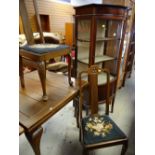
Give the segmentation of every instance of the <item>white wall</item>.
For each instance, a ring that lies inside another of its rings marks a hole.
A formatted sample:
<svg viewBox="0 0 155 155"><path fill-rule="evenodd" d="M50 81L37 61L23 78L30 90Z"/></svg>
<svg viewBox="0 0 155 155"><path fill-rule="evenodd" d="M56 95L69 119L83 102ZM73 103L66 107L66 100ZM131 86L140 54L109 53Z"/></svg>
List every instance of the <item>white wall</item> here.
<svg viewBox="0 0 155 155"><path fill-rule="evenodd" d="M102 0L71 0L72 5L76 6L88 4L94 3L99 4L103 3L102 2Z"/></svg>

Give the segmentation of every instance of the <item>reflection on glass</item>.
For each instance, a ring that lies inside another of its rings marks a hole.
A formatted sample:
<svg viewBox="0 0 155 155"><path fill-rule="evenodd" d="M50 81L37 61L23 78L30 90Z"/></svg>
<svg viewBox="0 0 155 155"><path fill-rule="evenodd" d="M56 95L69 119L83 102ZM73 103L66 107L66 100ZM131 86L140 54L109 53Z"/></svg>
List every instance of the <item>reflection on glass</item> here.
<svg viewBox="0 0 155 155"><path fill-rule="evenodd" d="M83 40L89 41L90 39L90 31L91 21L88 19L84 19L82 20L78 20L78 39Z"/></svg>

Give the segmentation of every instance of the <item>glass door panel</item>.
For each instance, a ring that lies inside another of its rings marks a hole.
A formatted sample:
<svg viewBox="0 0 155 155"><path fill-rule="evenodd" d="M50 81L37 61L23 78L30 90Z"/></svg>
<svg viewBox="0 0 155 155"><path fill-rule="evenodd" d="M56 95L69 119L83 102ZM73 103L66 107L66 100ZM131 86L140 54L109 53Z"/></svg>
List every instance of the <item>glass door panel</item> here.
<svg viewBox="0 0 155 155"><path fill-rule="evenodd" d="M77 29L78 33L77 31L77 43L78 55L77 57L79 62L85 63L88 64L89 62L89 56L90 40L90 32L91 24L91 20L87 18L88 19L78 19L78 23L76 24L78 24Z"/></svg>
<svg viewBox="0 0 155 155"><path fill-rule="evenodd" d="M78 35L77 39L78 37L78 40L87 41L89 42L90 40L90 35L91 21L90 19L78 19L78 29L77 27L78 31L77 33Z"/></svg>

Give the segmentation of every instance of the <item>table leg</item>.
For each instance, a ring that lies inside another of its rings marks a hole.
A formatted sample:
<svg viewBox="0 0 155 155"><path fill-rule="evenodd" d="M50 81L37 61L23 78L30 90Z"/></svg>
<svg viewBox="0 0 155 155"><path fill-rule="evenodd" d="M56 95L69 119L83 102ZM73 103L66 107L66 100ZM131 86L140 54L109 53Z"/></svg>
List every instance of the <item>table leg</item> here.
<svg viewBox="0 0 155 155"><path fill-rule="evenodd" d="M32 132L25 132L26 137L31 145L35 153L35 155L41 155L40 150L40 140L43 132L43 128L41 127L36 130Z"/></svg>
<svg viewBox="0 0 155 155"><path fill-rule="evenodd" d="M73 86L73 82L71 80L71 58L70 54L66 55L68 56L68 79L70 86Z"/></svg>
<svg viewBox="0 0 155 155"><path fill-rule="evenodd" d="M24 78L23 67L23 63L22 58L23 57L19 56L19 73L21 85L22 88L25 88Z"/></svg>
<svg viewBox="0 0 155 155"><path fill-rule="evenodd" d="M42 61L38 63L38 69L37 67L38 71L38 72L40 79L43 92L43 98L42 96L43 101L47 101L48 99L48 97L46 91L46 62Z"/></svg>

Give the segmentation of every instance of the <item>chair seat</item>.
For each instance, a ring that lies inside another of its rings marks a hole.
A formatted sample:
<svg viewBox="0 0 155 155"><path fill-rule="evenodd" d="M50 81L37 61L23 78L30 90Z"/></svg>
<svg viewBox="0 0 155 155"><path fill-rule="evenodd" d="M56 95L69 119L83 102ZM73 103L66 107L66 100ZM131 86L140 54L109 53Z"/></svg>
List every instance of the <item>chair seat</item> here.
<svg viewBox="0 0 155 155"><path fill-rule="evenodd" d="M41 44L27 45L21 47L22 49L38 54L42 54L50 52L55 52L60 50L64 50L69 48L70 47L66 45L56 44L48 44L44 43L46 44Z"/></svg>
<svg viewBox="0 0 155 155"><path fill-rule="evenodd" d="M105 116L95 116L87 117L82 119L83 135L84 144L87 145L95 144L108 141L108 142L111 141L115 140L124 139L126 138L126 136L114 122L108 116L104 115Z"/></svg>

